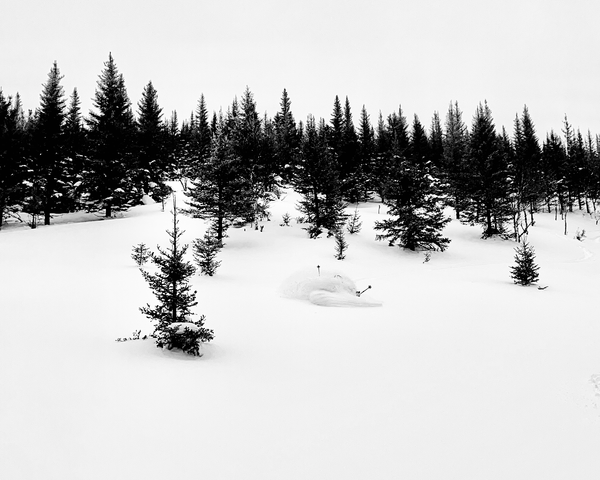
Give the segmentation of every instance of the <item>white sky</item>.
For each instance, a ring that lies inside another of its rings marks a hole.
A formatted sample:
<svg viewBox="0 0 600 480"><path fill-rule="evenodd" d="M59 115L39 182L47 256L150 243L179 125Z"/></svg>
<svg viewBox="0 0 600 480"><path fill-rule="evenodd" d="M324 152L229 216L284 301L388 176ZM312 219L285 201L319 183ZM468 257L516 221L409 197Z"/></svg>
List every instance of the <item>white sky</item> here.
<svg viewBox="0 0 600 480"><path fill-rule="evenodd" d="M0 86L6 96L20 92L26 109L38 107L40 91L54 60L58 61L67 95L77 86L87 116L98 77L111 51L124 78L131 100L136 105L147 81L152 80L166 115L177 109L180 121L193 111L202 92L210 111L227 108L234 96L240 97L247 84L254 95L260 113L276 114L283 88L288 90L296 120L304 120L309 112L329 120L335 95L349 97L356 124L364 103L374 124L380 111L386 116L401 105L410 121L415 112L428 127L434 111L439 111L443 120L450 101L458 101L468 124L479 102L487 99L498 127L505 125L512 135L514 117L527 104L541 138L551 129L560 132L565 112L574 127L600 134L599 2L595 0L502 0L402 0L351 2L339 0L306 0L292 3L273 0L164 1L150 0L52 0L21 0L3 4L0 34Z"/></svg>

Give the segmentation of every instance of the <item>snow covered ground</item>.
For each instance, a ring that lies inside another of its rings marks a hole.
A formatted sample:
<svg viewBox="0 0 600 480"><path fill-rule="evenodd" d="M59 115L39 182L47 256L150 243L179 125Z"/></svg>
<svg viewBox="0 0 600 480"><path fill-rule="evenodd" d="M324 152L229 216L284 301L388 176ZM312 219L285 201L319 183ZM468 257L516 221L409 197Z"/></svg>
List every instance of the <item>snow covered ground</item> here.
<svg viewBox="0 0 600 480"><path fill-rule="evenodd" d="M512 479L600 479L600 316L599 311L600 227L580 212L569 215L569 235L563 235L563 223L548 214L541 215L529 238L537 253L542 289L514 286L509 276L515 244L509 241L479 239L480 229L451 222L446 231L452 242L445 253L433 253L431 259L374 241L373 222L382 217L375 202L358 206L364 227L359 235L347 236L349 247L345 261L334 260L334 238L308 239L302 225L280 226L283 213L296 217L297 196L291 192L271 206L272 218L260 232L251 228L230 229L216 277L194 277L201 312L216 339L204 347L202 359L157 349L151 340L115 342L138 329L150 334L151 326L137 308L154 299L130 256L133 244L166 245L171 216L158 205L139 206L118 219L70 223L67 215L48 228L15 227L0 231L0 479L82 480L187 478L280 480L307 479ZM354 308L351 301L321 307L310 301L310 292L317 290L346 295L338 289L312 288L338 274L350 291L372 288L354 299L374 304L378 308ZM204 222L180 216L186 242L204 234ZM583 243L573 239L577 227L587 231Z"/></svg>

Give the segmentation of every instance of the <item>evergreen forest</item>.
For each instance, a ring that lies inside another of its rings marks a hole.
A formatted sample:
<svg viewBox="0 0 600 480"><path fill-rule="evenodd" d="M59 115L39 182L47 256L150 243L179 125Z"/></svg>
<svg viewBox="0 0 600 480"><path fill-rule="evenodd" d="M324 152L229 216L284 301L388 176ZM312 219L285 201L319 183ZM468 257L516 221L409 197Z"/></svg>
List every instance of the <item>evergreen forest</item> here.
<svg viewBox="0 0 600 480"><path fill-rule="evenodd" d="M183 184L190 201L181 209L187 214L210 221L216 241L221 242L230 226L239 222L254 223L263 218L281 186L291 186L303 197L299 207L305 219L307 236L337 235L346 221L345 207L372 199L381 200L388 208L388 217L375 225L378 239L413 250L444 250L452 240L441 235L450 213L463 223L480 226L482 237L500 236L520 241L542 210L564 217L576 208L596 217L600 192L600 136L576 130L565 117L559 131L539 135L526 105L515 117L512 131L496 129L490 105L482 101L469 120L454 101L443 114L435 112L427 125L416 115L408 120L400 108L385 118L380 114L372 118L364 106L355 116L348 98L334 97L330 118L295 119L287 90L282 91L279 110L273 118L259 114L253 94L248 88L223 111L209 113L203 94L190 117L180 121L175 111L167 116L159 106L158 93L150 81L145 87L138 105L133 106L114 58L110 54L98 77L92 111L83 113L77 88L68 95L60 84L63 78L56 62L52 65L35 111L25 112L19 94L9 95L0 90L0 227L8 220L27 221L32 228L42 222L48 226L55 214L84 210L110 217L151 197L159 203L170 194L169 181L178 180Z"/></svg>

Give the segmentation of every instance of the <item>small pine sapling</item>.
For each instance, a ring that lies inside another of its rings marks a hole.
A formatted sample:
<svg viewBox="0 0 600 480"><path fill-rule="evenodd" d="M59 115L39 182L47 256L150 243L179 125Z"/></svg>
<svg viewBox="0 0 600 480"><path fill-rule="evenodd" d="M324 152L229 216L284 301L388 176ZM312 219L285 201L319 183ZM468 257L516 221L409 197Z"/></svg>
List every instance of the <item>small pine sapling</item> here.
<svg viewBox="0 0 600 480"><path fill-rule="evenodd" d="M144 265L151 257L152 253L143 242L133 247L131 257L136 263L140 267Z"/></svg>
<svg viewBox="0 0 600 480"><path fill-rule="evenodd" d="M204 327L205 318L202 314L199 319L193 321L191 309L197 305L196 292L190 288L189 279L195 272L195 266L183 259L189 245L181 244L180 238L183 233L178 227L177 211L174 197L173 202L173 231L167 231L170 238L170 248L165 250L158 247L158 254L152 255L151 259L158 271L154 274L141 270L143 276L158 300L158 305L152 307L148 304L139 310L152 321L156 322L153 336L156 340L157 347L170 349L177 348L191 355L199 356L200 343L211 341L214 337L213 331Z"/></svg>
<svg viewBox="0 0 600 480"><path fill-rule="evenodd" d="M199 238L194 241L192 247L193 257L196 264L199 267L202 274L210 276L214 275L221 262L216 260L216 256L221 249L223 245L221 241L217 239L215 232L211 230L207 230L202 239Z"/></svg>
<svg viewBox="0 0 600 480"><path fill-rule="evenodd" d="M336 251L335 258L338 260L343 260L345 257L345 251L347 250L348 246L344 235L343 230L339 229L335 234L336 247Z"/></svg>
<svg viewBox="0 0 600 480"><path fill-rule="evenodd" d="M538 273L539 267L535 262L535 250L526 241L520 246L515 248L515 265L511 267L511 277L516 284L527 286L537 282L539 275Z"/></svg>
<svg viewBox="0 0 600 480"><path fill-rule="evenodd" d="M347 231L351 234L359 233L360 231L362 226L362 222L360 220L360 216L358 212L358 209L356 208L354 213L349 219L347 225Z"/></svg>
<svg viewBox="0 0 600 480"><path fill-rule="evenodd" d="M286 212L282 217L282 223L279 225L282 226L290 226L291 216Z"/></svg>

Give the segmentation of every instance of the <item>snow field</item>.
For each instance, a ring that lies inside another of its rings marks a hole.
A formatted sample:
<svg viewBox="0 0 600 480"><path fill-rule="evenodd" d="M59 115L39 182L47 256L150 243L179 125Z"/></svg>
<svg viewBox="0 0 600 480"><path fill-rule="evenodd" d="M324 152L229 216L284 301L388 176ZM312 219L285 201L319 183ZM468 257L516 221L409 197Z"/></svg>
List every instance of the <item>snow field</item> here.
<svg viewBox="0 0 600 480"><path fill-rule="evenodd" d="M359 205L363 229L358 235L346 235L349 247L345 261L334 260L334 239L308 239L300 224L279 227L282 213L294 215L297 198L292 192L271 206L272 220L264 223L264 231L231 229L219 258L223 262L215 277L193 277L199 303L197 313L206 315L206 326L215 331L215 341L204 346L202 359L157 349L151 341L114 342L138 329L150 334L152 328L137 308L155 300L130 256L133 244L166 245L172 218L157 205L138 206L122 218L28 229L13 228L0 232L0 338L0 479L155 479L181 476L220 479L305 479L309 478L380 479L598 479L600 442L600 324L596 305L600 251L600 228L583 214L570 215L571 235L562 235L563 224L543 214L528 238L536 250L543 290L513 285L509 275L515 244L509 241L479 239L479 230L452 222L446 230L452 242L446 252L433 254L425 264L423 255L374 241L373 222L382 216L373 202ZM323 308L310 302L310 292L319 291L382 303L381 308ZM202 221L179 217L186 243L204 234ZM572 238L577 227L587 229L584 243ZM351 295L369 285L374 287L359 298Z"/></svg>

